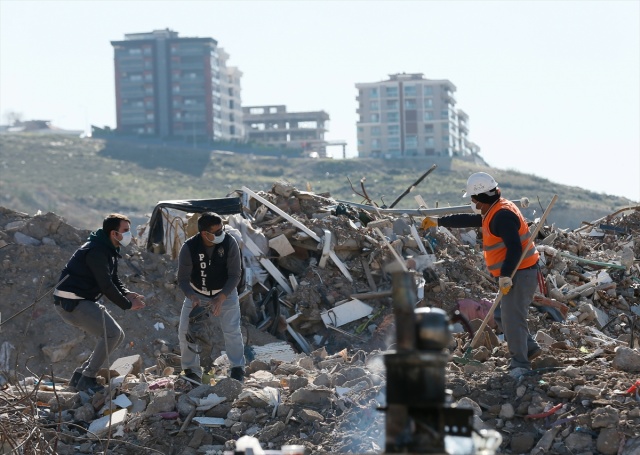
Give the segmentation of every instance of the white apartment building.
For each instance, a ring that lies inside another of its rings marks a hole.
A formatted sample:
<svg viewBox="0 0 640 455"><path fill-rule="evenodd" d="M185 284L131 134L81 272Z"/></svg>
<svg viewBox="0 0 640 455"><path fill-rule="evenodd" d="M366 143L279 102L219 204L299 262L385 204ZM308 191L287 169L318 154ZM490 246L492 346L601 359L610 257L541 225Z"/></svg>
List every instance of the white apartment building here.
<svg viewBox="0 0 640 455"><path fill-rule="evenodd" d="M245 134L241 101L241 80L243 73L236 66L227 66L227 61L230 55L222 48L218 48L220 74L221 114L221 127L222 137L226 140L232 140L245 141Z"/></svg>
<svg viewBox="0 0 640 455"><path fill-rule="evenodd" d="M479 147L468 140L468 115L463 111L455 108L456 100L454 94L457 88L448 80L435 80L425 79L422 73L403 73L391 75L387 81L355 84L359 92L356 99L359 103L357 129L358 151L359 157L444 157L465 156L479 153Z"/></svg>

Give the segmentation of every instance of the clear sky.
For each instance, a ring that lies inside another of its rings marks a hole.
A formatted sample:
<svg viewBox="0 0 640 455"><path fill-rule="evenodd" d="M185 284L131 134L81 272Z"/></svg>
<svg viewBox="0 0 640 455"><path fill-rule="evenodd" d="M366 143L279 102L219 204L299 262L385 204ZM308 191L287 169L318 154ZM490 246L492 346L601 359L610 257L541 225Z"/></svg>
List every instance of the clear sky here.
<svg viewBox="0 0 640 455"><path fill-rule="evenodd" d="M531 173L556 182L640 201L640 2L636 0L576 1L268 1L111 1L0 0L0 123L6 123L6 112L17 111L26 119L47 119L67 129L88 129L88 124L116 127L112 40L123 40L125 34L170 28L184 37L213 37L231 56L228 64L243 70L242 93L243 105L286 104L289 110L326 110L331 118L326 139L348 141L347 157L356 156L356 83L380 81L397 72L423 73L428 79L448 79L456 85L457 106L469 114L469 139L477 143L485 160L494 167ZM341 155L341 148L334 148L334 155Z"/></svg>

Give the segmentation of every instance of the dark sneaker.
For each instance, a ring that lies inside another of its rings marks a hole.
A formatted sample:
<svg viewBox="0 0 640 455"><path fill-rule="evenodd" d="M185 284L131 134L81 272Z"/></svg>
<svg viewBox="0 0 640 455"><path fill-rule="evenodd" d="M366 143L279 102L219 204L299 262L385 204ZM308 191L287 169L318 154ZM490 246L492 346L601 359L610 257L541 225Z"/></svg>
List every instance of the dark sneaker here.
<svg viewBox="0 0 640 455"><path fill-rule="evenodd" d="M77 385L82 375L82 373L78 371L77 371L75 372L74 372L68 384L69 386L75 388Z"/></svg>
<svg viewBox="0 0 640 455"><path fill-rule="evenodd" d="M230 377L239 381L242 382L244 381L244 368L242 367L232 367L230 373Z"/></svg>
<svg viewBox="0 0 640 455"><path fill-rule="evenodd" d="M77 391L85 391L95 393L100 391L104 389L104 386L100 385L95 378L90 377L82 375L81 376L77 383L75 387Z"/></svg>
<svg viewBox="0 0 640 455"><path fill-rule="evenodd" d="M185 373L180 376L180 377L196 385L202 385L200 376L196 373L189 369L188 369L183 372Z"/></svg>
<svg viewBox="0 0 640 455"><path fill-rule="evenodd" d="M528 352L528 360L531 361L539 357L542 353L542 349L539 347L538 347Z"/></svg>

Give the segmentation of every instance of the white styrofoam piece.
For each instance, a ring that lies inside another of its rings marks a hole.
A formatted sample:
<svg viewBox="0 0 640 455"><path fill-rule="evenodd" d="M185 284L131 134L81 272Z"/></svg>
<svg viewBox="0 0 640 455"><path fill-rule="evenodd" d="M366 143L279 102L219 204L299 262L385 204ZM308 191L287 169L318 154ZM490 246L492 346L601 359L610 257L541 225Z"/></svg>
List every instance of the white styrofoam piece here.
<svg viewBox="0 0 640 455"><path fill-rule="evenodd" d="M353 321L367 316L371 314L373 310L372 307L357 299L354 299L330 310L326 310L321 313L321 318L326 326L332 325L330 326L338 327Z"/></svg>

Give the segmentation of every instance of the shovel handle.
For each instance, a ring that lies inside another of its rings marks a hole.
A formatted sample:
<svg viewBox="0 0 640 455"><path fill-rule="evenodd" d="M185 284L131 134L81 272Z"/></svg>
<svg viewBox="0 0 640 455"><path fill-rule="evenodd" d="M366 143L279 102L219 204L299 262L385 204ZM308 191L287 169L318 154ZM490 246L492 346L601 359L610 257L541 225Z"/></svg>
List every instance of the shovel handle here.
<svg viewBox="0 0 640 455"><path fill-rule="evenodd" d="M540 219L539 223L537 224L526 245L523 249L521 256L510 277L513 278L518 269L518 268L526 255L529 248L538 234L540 229L548 215L551 209L559 197L555 194ZM478 342L487 324L489 319L493 314L503 295L501 291L499 290L493 303L471 342L470 348L474 348Z"/></svg>

